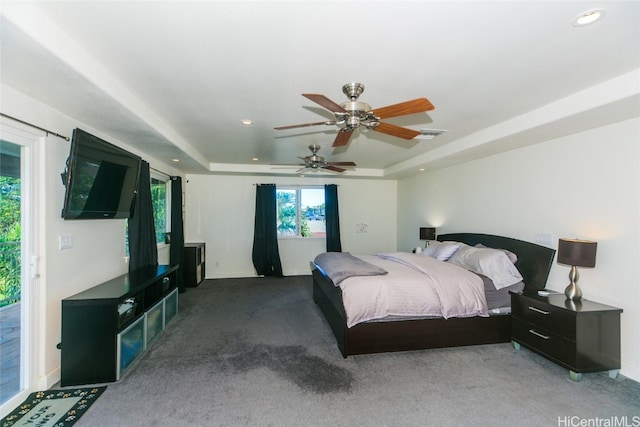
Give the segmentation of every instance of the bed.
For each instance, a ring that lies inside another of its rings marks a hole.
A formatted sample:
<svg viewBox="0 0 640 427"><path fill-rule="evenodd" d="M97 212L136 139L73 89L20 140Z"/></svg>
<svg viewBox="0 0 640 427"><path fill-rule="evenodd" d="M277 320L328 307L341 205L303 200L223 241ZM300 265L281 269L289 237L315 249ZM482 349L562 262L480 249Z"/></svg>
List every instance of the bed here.
<svg viewBox="0 0 640 427"><path fill-rule="evenodd" d="M313 299L326 319L337 341L338 347L343 356L376 353L509 342L511 338L511 317L509 313L491 314L487 316L437 318L412 318L405 320L397 318L387 321L367 321L347 327L347 316L344 308L342 291L313 260L311 264L313 283ZM526 290L544 290L556 250L528 242L507 237L486 234L470 233L453 233L438 236L438 242L459 242L473 247L482 246L504 250L517 255L515 266L521 275Z"/></svg>

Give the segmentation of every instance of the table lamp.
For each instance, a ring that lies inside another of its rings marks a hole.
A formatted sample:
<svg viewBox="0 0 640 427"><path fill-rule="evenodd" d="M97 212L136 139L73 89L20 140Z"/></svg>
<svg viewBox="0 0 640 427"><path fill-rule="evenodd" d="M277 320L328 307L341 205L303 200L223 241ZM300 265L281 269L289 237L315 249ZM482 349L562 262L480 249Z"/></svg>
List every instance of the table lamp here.
<svg viewBox="0 0 640 427"><path fill-rule="evenodd" d="M570 265L571 269L569 275L570 283L565 290L565 294L568 299L576 301L580 300L582 296L582 292L577 283L579 278L578 266L583 267L595 267L597 242L575 239L560 238L558 245L558 255L557 262L563 264Z"/></svg>
<svg viewBox="0 0 640 427"><path fill-rule="evenodd" d="M420 239L421 240L426 240L425 247L428 247L430 239L431 240L435 240L436 234L436 228L432 227L420 227L419 231Z"/></svg>

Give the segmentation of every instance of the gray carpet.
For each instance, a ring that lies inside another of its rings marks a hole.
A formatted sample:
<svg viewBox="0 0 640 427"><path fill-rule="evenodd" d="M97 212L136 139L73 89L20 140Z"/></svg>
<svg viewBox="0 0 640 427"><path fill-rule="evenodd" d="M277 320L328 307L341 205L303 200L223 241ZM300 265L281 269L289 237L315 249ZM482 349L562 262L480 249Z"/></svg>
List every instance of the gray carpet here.
<svg viewBox="0 0 640 427"><path fill-rule="evenodd" d="M327 324L312 300L310 275L280 279L262 278L208 280L180 295L179 314L142 358L133 365L120 382L111 384L89 411L78 421L77 426L452 426L476 425L481 426L567 426L598 419L620 420L640 426L640 384L622 376L612 380L605 373L585 374L579 383L572 382L564 369L525 349L516 352L507 344L357 356L342 358Z"/></svg>

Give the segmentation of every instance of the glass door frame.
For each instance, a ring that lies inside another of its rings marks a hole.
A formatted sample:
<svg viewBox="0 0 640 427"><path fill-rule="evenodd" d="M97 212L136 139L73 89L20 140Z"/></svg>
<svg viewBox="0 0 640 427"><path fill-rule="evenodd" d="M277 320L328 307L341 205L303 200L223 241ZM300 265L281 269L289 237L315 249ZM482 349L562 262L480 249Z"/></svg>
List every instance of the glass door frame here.
<svg viewBox="0 0 640 427"><path fill-rule="evenodd" d="M45 139L41 133L36 133L12 126L8 121L0 120L0 139L20 146L21 214L21 314L20 329L21 333L20 346L20 385L18 393L9 399L0 406L0 416L4 417L23 401L32 392L37 391L39 374L37 366L44 366L44 354L40 351L38 337L43 338L44 329L41 325L42 321L38 313L44 313L44 292L38 292L39 278L39 266L38 233L41 227L37 227L38 221L43 221L38 216L37 212L43 212L38 207L39 196L44 193L39 191L39 180L42 174L38 174L38 147L42 145Z"/></svg>

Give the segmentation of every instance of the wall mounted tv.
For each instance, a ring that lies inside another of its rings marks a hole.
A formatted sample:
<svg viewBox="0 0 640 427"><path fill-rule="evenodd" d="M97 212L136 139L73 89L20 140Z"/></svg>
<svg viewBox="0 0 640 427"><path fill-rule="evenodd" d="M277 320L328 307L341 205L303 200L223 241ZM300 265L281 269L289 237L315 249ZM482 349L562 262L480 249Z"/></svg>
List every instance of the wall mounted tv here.
<svg viewBox="0 0 640 427"><path fill-rule="evenodd" d="M66 188L62 217L66 219L115 219L128 218L132 215L139 173L141 158L80 129L74 129L69 157L67 161L67 169L61 175Z"/></svg>

